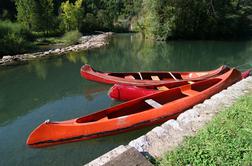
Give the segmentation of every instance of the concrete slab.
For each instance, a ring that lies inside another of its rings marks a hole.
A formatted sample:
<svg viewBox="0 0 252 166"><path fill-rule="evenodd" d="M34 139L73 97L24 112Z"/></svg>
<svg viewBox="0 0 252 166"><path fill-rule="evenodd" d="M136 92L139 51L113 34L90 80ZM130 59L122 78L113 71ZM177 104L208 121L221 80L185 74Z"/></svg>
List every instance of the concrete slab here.
<svg viewBox="0 0 252 166"><path fill-rule="evenodd" d="M112 160L103 165L106 166L153 166L139 151L132 147L131 147L116 157Z"/></svg>
<svg viewBox="0 0 252 166"><path fill-rule="evenodd" d="M118 147L110 151L96 159L85 165L86 166L102 166L110 161L114 159L121 154L126 151L130 149L132 147L126 146L121 145L121 146Z"/></svg>

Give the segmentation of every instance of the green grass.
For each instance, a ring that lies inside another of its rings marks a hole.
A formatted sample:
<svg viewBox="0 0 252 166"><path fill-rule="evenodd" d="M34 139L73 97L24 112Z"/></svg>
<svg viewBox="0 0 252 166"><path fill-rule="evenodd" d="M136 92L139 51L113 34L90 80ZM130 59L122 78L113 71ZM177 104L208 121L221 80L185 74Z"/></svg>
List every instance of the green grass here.
<svg viewBox="0 0 252 166"><path fill-rule="evenodd" d="M55 44L64 43L64 40L63 42L61 37L42 37L37 39L36 40L34 43L34 44L39 45L44 45Z"/></svg>
<svg viewBox="0 0 252 166"><path fill-rule="evenodd" d="M62 41L67 45L72 45L77 44L79 39L82 35L79 31L75 30L76 31L72 31L66 32L62 38Z"/></svg>
<svg viewBox="0 0 252 166"><path fill-rule="evenodd" d="M236 166L234 165L251 166L252 164L252 95L244 97L237 102L231 107L222 112L217 116L203 129L194 137L187 138L183 145L179 147L174 151L168 153L161 159L156 161L156 165L164 166L169 165L189 165L193 166L204 165L228 165Z"/></svg>
<svg viewBox="0 0 252 166"><path fill-rule="evenodd" d="M77 44L79 39L82 35L80 32L76 31L69 31L71 32L67 32L62 36L57 36L45 37L47 36L42 37L42 36L38 38L37 39L34 43L34 44L39 45L44 45L55 44L59 44L72 45Z"/></svg>

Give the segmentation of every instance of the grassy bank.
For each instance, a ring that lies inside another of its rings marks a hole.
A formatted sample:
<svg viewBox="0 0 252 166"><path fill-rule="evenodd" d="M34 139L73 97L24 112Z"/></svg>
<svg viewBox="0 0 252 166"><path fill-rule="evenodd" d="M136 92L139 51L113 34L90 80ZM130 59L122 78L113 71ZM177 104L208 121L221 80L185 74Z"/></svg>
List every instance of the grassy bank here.
<svg viewBox="0 0 252 166"><path fill-rule="evenodd" d="M65 34L61 33L49 33L45 34L45 33L32 32L22 25L16 22L6 21L1 21L0 19L0 58L1 58L5 55L13 55L32 52L40 51L39 45L62 44L67 46L70 45L77 44L79 39L82 35L79 31L76 30L67 32Z"/></svg>
<svg viewBox="0 0 252 166"><path fill-rule="evenodd" d="M72 45L77 44L79 39L82 35L79 31L75 30L76 31L71 31L67 32L63 35L51 37L38 37L34 43L34 44L39 45L44 45L55 44L59 44Z"/></svg>
<svg viewBox="0 0 252 166"><path fill-rule="evenodd" d="M157 165L163 166L170 165L252 165L252 95L244 97L237 102L230 108L222 112L202 130L194 137L191 137L186 140L183 145L179 147L174 151L167 153L161 160L157 161Z"/></svg>

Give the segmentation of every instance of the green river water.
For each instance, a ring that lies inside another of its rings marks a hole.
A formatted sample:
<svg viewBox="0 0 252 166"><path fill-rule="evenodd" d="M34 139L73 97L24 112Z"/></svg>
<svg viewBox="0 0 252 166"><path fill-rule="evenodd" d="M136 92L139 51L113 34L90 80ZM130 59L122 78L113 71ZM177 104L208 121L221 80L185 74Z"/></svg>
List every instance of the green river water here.
<svg viewBox="0 0 252 166"><path fill-rule="evenodd" d="M91 64L95 69L103 71L130 71L153 70L177 70L181 71L194 70L205 70L214 69L223 64L234 66L246 63L252 64L252 41L193 41L155 42L144 40L137 34L121 34L112 36L109 46L78 53L71 53L67 55L38 61L34 61L24 65L5 67L0 68L0 166L15 165L61 165L59 166L81 165L86 163L121 144L126 144L131 140L147 132L150 128L112 136L85 141L67 144L41 149L33 149L26 146L25 142L30 132L41 123L46 120L57 121L70 119L86 115L89 113L97 111L119 103L110 99L106 94L111 85L100 84L88 81L82 78L79 73L81 66L86 63Z"/></svg>

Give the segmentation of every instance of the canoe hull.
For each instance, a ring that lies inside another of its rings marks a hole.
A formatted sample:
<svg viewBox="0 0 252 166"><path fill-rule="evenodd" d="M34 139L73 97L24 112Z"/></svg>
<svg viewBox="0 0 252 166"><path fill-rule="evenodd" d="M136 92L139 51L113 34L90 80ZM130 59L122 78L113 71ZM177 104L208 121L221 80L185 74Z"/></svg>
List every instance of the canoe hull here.
<svg viewBox="0 0 252 166"><path fill-rule="evenodd" d="M82 65L80 72L81 76L88 80L94 81L107 84L123 84L137 86L147 86L156 85L171 84L171 86L176 86L185 84L189 81L197 81L201 80L222 74L228 70L230 68L226 66L222 66L215 70L210 71L198 72L176 72L154 71L137 72L121 73L110 73L95 71L92 67L88 65L84 65L83 67ZM157 76L161 78L161 80L154 80L150 79L151 75L153 76ZM133 76L137 79L130 79L124 78L128 76ZM143 76L143 79L140 79L140 75L144 75ZM176 81L173 77L177 77ZM172 77L170 73L174 73L172 75Z"/></svg>
<svg viewBox="0 0 252 166"><path fill-rule="evenodd" d="M145 127L148 127L153 125L157 125L166 121L170 119L174 119L178 117L179 113L177 114L175 114L168 117L163 117L154 121L148 121L142 122L138 124L134 124L134 125L123 128L113 130L109 131L98 132L96 133L84 135L80 135L71 137L64 139L51 140L41 141L31 144L27 141L27 143L26 144L33 148L43 148L57 145L69 143L83 141L98 138L102 137L115 135L119 134L136 130L141 129ZM41 127L40 125L39 127Z"/></svg>

